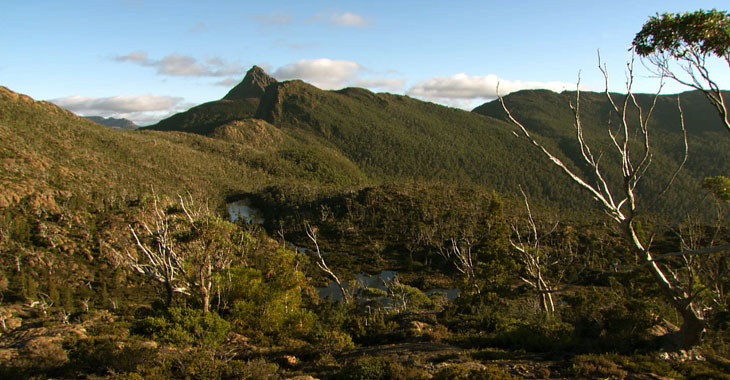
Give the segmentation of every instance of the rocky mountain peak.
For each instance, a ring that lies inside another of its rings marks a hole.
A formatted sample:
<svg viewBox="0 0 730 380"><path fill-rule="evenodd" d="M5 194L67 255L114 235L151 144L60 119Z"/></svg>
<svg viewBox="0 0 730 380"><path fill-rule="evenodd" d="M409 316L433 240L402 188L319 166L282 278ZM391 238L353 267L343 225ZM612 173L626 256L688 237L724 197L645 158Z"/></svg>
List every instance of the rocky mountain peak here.
<svg viewBox="0 0 730 380"><path fill-rule="evenodd" d="M277 82L274 78L265 73L263 69L257 66L253 66L246 74L242 81L232 89L229 92L223 99L232 100L250 98L258 98L263 94L267 86Z"/></svg>

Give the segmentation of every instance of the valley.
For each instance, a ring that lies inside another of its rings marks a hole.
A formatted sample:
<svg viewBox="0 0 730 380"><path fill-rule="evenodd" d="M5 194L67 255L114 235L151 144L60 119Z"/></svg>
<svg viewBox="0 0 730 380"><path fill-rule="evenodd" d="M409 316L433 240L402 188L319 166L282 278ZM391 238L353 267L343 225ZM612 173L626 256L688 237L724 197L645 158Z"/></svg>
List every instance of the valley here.
<svg viewBox="0 0 730 380"><path fill-rule="evenodd" d="M0 378L171 379L175 378L482 379L680 378L685 379L725 379L729 372L727 250L692 257L674 252L727 245L730 238L726 216L730 142L715 111L698 92L659 96L650 122L652 156L636 194L638 204L651 203L631 222L661 264L707 313L703 341L691 347L680 346L683 320L641 260L600 205L518 133L497 99L469 112L403 96L357 88L325 91L299 80L277 81L255 65L225 97L196 106L138 130L115 130L0 86L0 359ZM577 93L525 89L503 97L512 114L571 170L601 183L583 163L570 106ZM606 126L621 122L604 93L581 92L583 135L605 169L605 187L622 188L625 179ZM684 165L682 129L676 99L680 97L690 155ZM636 94L636 102L647 110L655 99L650 95ZM632 108L626 119L634 126L647 115ZM611 94L620 103L626 95Z"/></svg>

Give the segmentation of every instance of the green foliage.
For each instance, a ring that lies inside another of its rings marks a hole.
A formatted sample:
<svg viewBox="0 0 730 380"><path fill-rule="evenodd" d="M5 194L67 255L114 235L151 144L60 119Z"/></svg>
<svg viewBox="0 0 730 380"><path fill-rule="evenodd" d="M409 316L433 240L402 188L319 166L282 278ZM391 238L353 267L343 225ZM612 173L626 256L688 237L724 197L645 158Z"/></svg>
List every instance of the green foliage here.
<svg viewBox="0 0 730 380"><path fill-rule="evenodd" d="M488 367L481 369L476 368L472 369L469 369L459 365L450 365L437 372L433 379L436 380L472 380L470 379L479 380L517 380L518 378L497 368L492 367Z"/></svg>
<svg viewBox="0 0 730 380"><path fill-rule="evenodd" d="M214 347L223 341L230 327L229 323L213 312L204 313L200 310L174 307L156 316L151 316L135 323L133 331L138 334L166 342L172 345L183 347L191 346Z"/></svg>
<svg viewBox="0 0 730 380"><path fill-rule="evenodd" d="M410 310L411 311L419 310L427 308L431 308L433 304L431 300L427 295L417 288L398 282L392 282L394 283L388 284L389 292L393 303L404 311Z"/></svg>
<svg viewBox="0 0 730 380"><path fill-rule="evenodd" d="M726 202L730 202L730 178L722 176L716 176L714 177L708 177L704 179L703 188L711 193L713 197L721 201Z"/></svg>
<svg viewBox="0 0 730 380"><path fill-rule="evenodd" d="M665 13L651 17L644 25L633 41L633 45L640 56L667 53L676 58L683 59L692 54L713 54L719 57L727 58L730 53L730 15L725 11L714 10L701 10L676 14L672 13Z"/></svg>
<svg viewBox="0 0 730 380"><path fill-rule="evenodd" d="M297 269L298 264L304 257L294 251L279 248L275 253L260 258L256 268L239 266L232 268L222 276L228 280L226 302L231 305L229 313L231 322L235 330L260 339L267 337L281 338L285 337L302 338L309 335L317 317L306 308L305 302L312 290L311 285L307 283L303 273Z"/></svg>
<svg viewBox="0 0 730 380"><path fill-rule="evenodd" d="M609 357L601 355L578 355L571 360L572 364L571 371L573 375L589 378L611 378L622 379L627 375L627 371L623 369Z"/></svg>
<svg viewBox="0 0 730 380"><path fill-rule="evenodd" d="M120 344L115 338L90 338L80 340L70 349L69 358L70 362L68 366L71 371L78 373L104 375L110 373L119 373L136 371L140 367L146 365L151 365L155 355L155 351L152 347L143 345L140 341L131 341Z"/></svg>
<svg viewBox="0 0 730 380"><path fill-rule="evenodd" d="M340 377L344 380L383 380L388 379L388 369L389 363L386 359L371 357L366 357L360 359L344 368L341 372Z"/></svg>
<svg viewBox="0 0 730 380"><path fill-rule="evenodd" d="M578 292L563 299L568 305L563 311L562 318L570 323L576 340L591 350L598 350L631 351L651 344L650 329L659 322L651 303L647 300L603 290L588 292Z"/></svg>
<svg viewBox="0 0 730 380"><path fill-rule="evenodd" d="M495 346L513 349L522 349L535 352L545 352L565 350L573 347L572 326L555 318L545 318L534 320L520 320L508 325L504 325L503 328L495 332L490 340Z"/></svg>
<svg viewBox="0 0 730 380"><path fill-rule="evenodd" d="M152 363L142 366L138 366L136 372L146 379L173 380L181 379L188 380L233 379L247 379L256 380L279 379L278 366L263 359L255 359L247 361L233 359L224 356L222 352L212 350L204 348L195 348L182 351L168 351L160 352Z"/></svg>
<svg viewBox="0 0 730 380"><path fill-rule="evenodd" d="M407 368L395 361L386 358L366 356L342 368L337 378L345 380L405 380L409 379L416 380L425 379L429 378L427 374L421 371L411 368Z"/></svg>
<svg viewBox="0 0 730 380"><path fill-rule="evenodd" d="M354 348L354 344L350 335L344 332L326 327L322 327L315 333L314 342L318 350L320 350L324 353L331 353L338 352Z"/></svg>

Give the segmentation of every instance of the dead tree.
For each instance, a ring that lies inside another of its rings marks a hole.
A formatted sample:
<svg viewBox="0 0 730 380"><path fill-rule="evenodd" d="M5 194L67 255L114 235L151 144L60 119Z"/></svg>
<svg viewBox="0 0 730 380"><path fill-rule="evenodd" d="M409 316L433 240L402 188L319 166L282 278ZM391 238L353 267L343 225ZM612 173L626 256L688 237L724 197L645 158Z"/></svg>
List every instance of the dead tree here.
<svg viewBox="0 0 730 380"><path fill-rule="evenodd" d="M308 223L305 222L305 231L309 239L311 240L315 247L315 251L314 252L317 258L316 265L323 271L336 283L340 290L342 298L345 303L350 303L350 296L349 294L338 277L327 265L321 252L317 239L317 228L312 226Z"/></svg>
<svg viewBox="0 0 730 380"><path fill-rule="evenodd" d="M119 255L124 263L138 272L159 283L165 288L167 305L171 305L174 294L194 295L199 298L204 314L209 310L217 275L227 269L237 260L243 258L243 233L234 225L215 216L205 207L197 206L190 195L186 198L178 196L179 203L172 208L175 212L167 213L154 197L152 222L142 221L138 223L143 236L135 228L129 226L139 252L135 255L128 252L124 255Z"/></svg>
<svg viewBox="0 0 730 380"><path fill-rule="evenodd" d="M595 156L584 138L580 109L580 89L577 85L576 102L570 106L573 111L576 136L583 162L593 175L594 184L570 168L531 135L524 126L510 112L502 97L499 98L509 120L518 128L519 134L543 153L547 158L600 204L605 213L618 225L624 238L652 275L665 300L669 302L683 319L677 341L680 348L689 348L700 343L706 322L702 310L698 309L691 293L687 292L686 284L677 277L672 275L669 266L661 266L650 249L650 242L641 239L637 230L636 219L640 212L648 208L667 191L686 161L688 154L687 138L682 111L678 98L678 109L684 141L684 157L662 189L643 208L638 204L636 188L644 177L651 164L652 148L649 131L649 122L660 92L654 96L652 104L646 109L638 103L632 91L633 77L633 60L627 64L627 94L620 102L608 90L608 72L599 60L599 68L604 76L606 86L605 95L614 114L618 116L619 124L616 129L607 128L608 135L619 158L618 164L623 178L618 185L609 183L599 163L601 156ZM631 124L631 113L638 113L638 124ZM637 136L639 140L637 144L632 141Z"/></svg>
<svg viewBox="0 0 730 380"><path fill-rule="evenodd" d="M469 238L453 239L450 239L451 244L451 248L446 250L441 251L443 256L447 259L452 259L455 268L463 275L466 280L474 289L478 297L481 295L481 289L479 285L476 270L477 260L472 251L474 244L473 240Z"/></svg>
<svg viewBox="0 0 730 380"><path fill-rule="evenodd" d="M555 289L546 272L548 267L558 264L557 260L542 249L541 244L542 238L552 233L556 230L558 223L555 223L547 234L541 236L538 232L538 229L532 214L528 199L524 191L520 188L523 196L527 212L528 220L528 232L523 234L517 222L512 223L511 228L516 239L510 237L509 241L510 245L516 253L514 256L517 262L521 263L522 269L520 279L536 291L539 296L541 309L545 312L551 314L555 312L555 307L552 294Z"/></svg>
<svg viewBox="0 0 730 380"><path fill-rule="evenodd" d="M173 238L172 223L160 205L155 195L153 201L153 216L151 222L139 221L139 227L148 239L140 239L137 231L130 224L129 228L139 251L139 255L127 252L123 255L116 253L122 262L139 273L159 283L164 287L166 294L166 306L170 306L176 293L190 295L190 290L185 280L187 276L182 258L178 253Z"/></svg>

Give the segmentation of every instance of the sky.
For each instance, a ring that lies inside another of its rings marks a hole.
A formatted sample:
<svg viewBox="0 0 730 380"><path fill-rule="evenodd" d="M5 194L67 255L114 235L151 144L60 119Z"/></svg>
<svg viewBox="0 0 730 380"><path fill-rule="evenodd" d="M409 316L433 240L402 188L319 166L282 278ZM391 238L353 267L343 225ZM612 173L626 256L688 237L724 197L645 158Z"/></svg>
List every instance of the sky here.
<svg viewBox="0 0 730 380"><path fill-rule="evenodd" d="M278 80L301 79L326 90L353 86L404 95L469 110L496 97L498 82L500 95L521 89L544 88L559 92L576 88L579 76L581 89L599 91L605 90L605 81L598 67L598 51L609 72L609 90L625 92L626 65L632 58L628 50L634 36L649 17L658 13L730 8L728 1L618 0L607 2L556 0L490 1L397 1L190 1L114 0L100 1L4 1L0 6L0 85L40 100L49 100L80 115L128 118L143 126L196 105L222 98L256 64ZM637 58L635 62L635 92L655 92L660 83ZM730 71L717 61L712 69L721 88L730 88ZM687 90L676 83L666 83L663 93L674 93Z"/></svg>

